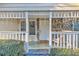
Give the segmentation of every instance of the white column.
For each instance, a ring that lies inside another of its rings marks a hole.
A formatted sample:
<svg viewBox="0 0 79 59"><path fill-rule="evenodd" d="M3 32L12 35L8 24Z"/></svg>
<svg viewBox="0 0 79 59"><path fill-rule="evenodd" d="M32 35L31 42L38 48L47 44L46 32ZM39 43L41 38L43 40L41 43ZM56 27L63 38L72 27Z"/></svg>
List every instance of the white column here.
<svg viewBox="0 0 79 59"><path fill-rule="evenodd" d="M51 29L52 21L51 23L52 19L52 12L50 12L49 19L49 45L51 49L52 45L52 36L51 31L52 27Z"/></svg>
<svg viewBox="0 0 79 59"><path fill-rule="evenodd" d="M51 28L52 22L51 24L52 16L52 12L49 12L49 55L52 47L52 39Z"/></svg>
<svg viewBox="0 0 79 59"><path fill-rule="evenodd" d="M28 52L29 44L28 39L29 31L29 27L28 16L28 12L25 12L26 18L26 31L25 35L26 33L25 38L25 42L24 46L26 47L24 47L26 52Z"/></svg>

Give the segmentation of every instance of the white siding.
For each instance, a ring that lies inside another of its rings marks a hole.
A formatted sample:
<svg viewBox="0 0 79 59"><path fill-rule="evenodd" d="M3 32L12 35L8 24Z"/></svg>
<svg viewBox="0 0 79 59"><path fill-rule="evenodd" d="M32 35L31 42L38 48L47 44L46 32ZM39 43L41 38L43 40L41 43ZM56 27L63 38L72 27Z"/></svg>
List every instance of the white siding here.
<svg viewBox="0 0 79 59"><path fill-rule="evenodd" d="M20 20L12 19L0 19L0 31L18 31L19 29Z"/></svg>

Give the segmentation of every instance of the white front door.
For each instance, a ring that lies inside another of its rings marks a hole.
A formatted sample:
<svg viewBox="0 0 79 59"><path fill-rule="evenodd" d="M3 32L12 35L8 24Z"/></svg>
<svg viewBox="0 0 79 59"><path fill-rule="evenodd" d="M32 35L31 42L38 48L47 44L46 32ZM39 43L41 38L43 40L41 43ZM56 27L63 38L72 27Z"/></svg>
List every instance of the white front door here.
<svg viewBox="0 0 79 59"><path fill-rule="evenodd" d="M39 22L39 40L48 40L49 34L49 20L44 19L40 19Z"/></svg>

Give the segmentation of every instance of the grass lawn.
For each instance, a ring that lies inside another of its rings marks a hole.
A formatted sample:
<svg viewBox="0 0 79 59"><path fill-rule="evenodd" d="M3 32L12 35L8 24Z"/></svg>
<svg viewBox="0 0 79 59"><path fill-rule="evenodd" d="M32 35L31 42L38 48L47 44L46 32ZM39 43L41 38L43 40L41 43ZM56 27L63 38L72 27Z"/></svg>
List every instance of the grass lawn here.
<svg viewBox="0 0 79 59"><path fill-rule="evenodd" d="M22 56L24 52L24 42L20 41L12 40L0 40L0 56Z"/></svg>
<svg viewBox="0 0 79 59"><path fill-rule="evenodd" d="M55 48L51 49L50 57L51 56L79 56L79 49L73 49L75 50L71 49L67 49L63 48L65 49L61 48Z"/></svg>

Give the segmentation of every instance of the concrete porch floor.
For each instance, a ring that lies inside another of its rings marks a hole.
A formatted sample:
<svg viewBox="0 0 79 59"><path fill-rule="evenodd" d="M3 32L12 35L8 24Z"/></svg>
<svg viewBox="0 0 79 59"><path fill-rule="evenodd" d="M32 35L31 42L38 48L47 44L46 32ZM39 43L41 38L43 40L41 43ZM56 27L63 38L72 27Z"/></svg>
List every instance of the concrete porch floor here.
<svg viewBox="0 0 79 59"><path fill-rule="evenodd" d="M49 41L45 40L41 40L37 41L30 41L29 44L29 49L48 49L49 47Z"/></svg>

